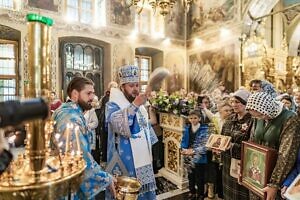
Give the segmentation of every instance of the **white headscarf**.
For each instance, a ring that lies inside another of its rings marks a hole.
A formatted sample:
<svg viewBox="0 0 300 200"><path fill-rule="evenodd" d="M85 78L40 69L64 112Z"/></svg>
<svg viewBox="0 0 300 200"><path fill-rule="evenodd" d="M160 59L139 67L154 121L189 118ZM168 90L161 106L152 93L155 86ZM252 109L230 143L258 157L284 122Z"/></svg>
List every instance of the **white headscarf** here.
<svg viewBox="0 0 300 200"><path fill-rule="evenodd" d="M266 115L273 119L274 118L276 118L281 112L283 108L283 103L282 103L274 98L273 98L271 94L264 92L257 92L252 94L251 94L247 101L246 110L253 110L258 112L264 115Z"/></svg>

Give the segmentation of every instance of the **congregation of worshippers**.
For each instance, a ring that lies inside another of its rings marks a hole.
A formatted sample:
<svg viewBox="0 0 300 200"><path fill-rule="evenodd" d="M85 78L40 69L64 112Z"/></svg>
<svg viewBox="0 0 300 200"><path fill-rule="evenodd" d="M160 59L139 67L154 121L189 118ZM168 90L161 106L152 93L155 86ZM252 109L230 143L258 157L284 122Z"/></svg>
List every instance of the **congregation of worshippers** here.
<svg viewBox="0 0 300 200"><path fill-rule="evenodd" d="M241 183L241 177L259 186L263 189L270 189L275 191L274 195L283 198L287 189L296 178L299 173L300 161L300 136L299 132L300 122L298 106L300 102L300 92L291 90L284 93L279 93L269 81L255 79L251 80L248 87L242 87L230 94L223 83L219 83L217 88L211 92L204 91L204 93L188 92L183 88L171 94L161 90L151 92L145 104L148 113L149 121L158 139L157 143L152 146L152 165L155 175L167 164L164 152L164 146L163 129L160 125L160 112L166 113L166 107L170 106L170 114L181 116L184 120L184 128L180 140L180 153L184 162L182 166L187 173L188 185L188 199L195 199L214 198L225 199L259 198L256 192L251 191ZM99 142L95 143L96 139L91 142L92 155L97 162L105 166L107 161L107 133L105 127L105 114L106 104L109 100L111 88L119 88L118 83L110 82L104 96L100 98L95 97L93 101L93 108L84 114L87 124L95 124L89 128L93 131L93 138L100 138ZM276 160L266 176L265 169L270 161L256 149L249 151L248 160L243 160L245 170L241 171L240 166L241 159L245 159L245 151L242 147L242 143L247 141L260 147L270 148L277 152L277 157L272 158ZM220 138L213 142L212 146L208 146L212 135L229 136L230 143L222 144ZM234 172L233 163L239 165L238 171ZM222 150L219 145L226 145ZM172 100L172 95L175 102L168 102ZM58 103L53 100L54 105Z"/></svg>
<svg viewBox="0 0 300 200"><path fill-rule="evenodd" d="M300 200L300 0L150 0L0 0L0 200L56 199L81 200L179 200L183 199L198 200Z"/></svg>

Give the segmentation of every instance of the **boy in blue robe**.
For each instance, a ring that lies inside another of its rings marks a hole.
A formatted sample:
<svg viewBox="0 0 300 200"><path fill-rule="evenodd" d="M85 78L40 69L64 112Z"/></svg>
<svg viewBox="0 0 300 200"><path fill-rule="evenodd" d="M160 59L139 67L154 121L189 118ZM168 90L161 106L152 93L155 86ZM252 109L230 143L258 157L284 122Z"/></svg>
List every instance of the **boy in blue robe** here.
<svg viewBox="0 0 300 200"><path fill-rule="evenodd" d="M208 124L200 124L201 116L201 112L194 110L189 113L188 119L191 125L185 127L185 128L181 143L181 152L184 157L185 164L188 168L189 190L190 190L189 195L189 199L195 199L204 200L204 195L205 175L207 160L206 149L205 145L208 139ZM197 186L197 192L195 187L195 186Z"/></svg>

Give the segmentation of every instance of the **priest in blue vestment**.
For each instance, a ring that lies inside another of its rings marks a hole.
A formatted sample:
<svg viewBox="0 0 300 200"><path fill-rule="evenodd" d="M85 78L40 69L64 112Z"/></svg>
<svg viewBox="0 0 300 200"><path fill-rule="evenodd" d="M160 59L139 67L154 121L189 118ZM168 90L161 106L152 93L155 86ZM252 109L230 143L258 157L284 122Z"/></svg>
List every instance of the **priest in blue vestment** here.
<svg viewBox="0 0 300 200"><path fill-rule="evenodd" d="M152 163L152 145L157 142L157 138L148 120L148 114L144 106L144 105L147 100L147 94L140 92L139 77L139 68L136 66L127 65L119 68L119 74L120 88L112 88L110 92L110 97L109 101L106 105L106 121L108 129L107 170L107 171L115 175L120 175L134 177L138 179L142 186L140 190L138 200L155 200L156 196L155 192L156 186ZM106 199L111 199L110 194L106 193Z"/></svg>
<svg viewBox="0 0 300 200"><path fill-rule="evenodd" d="M79 199L93 199L99 192L104 190L108 187L114 191L113 177L109 174L101 169L101 168L93 158L90 152L91 152L89 141L89 137L91 137L91 133L88 128L84 117L83 112L92 108L91 104L94 97L94 85L92 81L86 78L82 77L74 77L70 82L67 89L67 92L70 99L68 102L64 103L53 113L52 118L54 119L55 123L56 132L60 133L60 138L57 138L62 145L60 147L61 151L64 152L66 148L66 140L70 140L71 146L70 150L76 152L77 146L76 138L74 131L75 127L79 128L80 147L82 151L83 155L83 159L85 160L87 166L84 173L84 178L79 190L74 194L72 195L72 199L76 200ZM72 124L73 128L67 127L68 124ZM69 139L65 139L68 137L69 134Z"/></svg>

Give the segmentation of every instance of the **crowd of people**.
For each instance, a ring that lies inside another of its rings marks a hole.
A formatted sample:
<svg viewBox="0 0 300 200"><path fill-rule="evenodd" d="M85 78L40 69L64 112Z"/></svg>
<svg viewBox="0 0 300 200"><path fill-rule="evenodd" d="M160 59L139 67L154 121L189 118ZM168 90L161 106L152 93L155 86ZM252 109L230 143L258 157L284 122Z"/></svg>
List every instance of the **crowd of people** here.
<svg viewBox="0 0 300 200"><path fill-rule="evenodd" d="M277 94L271 84L262 80L252 80L250 84L250 91L243 87L228 95L221 83L211 95L204 91L200 94L192 93L187 94L185 89L180 90L183 98L195 98L196 103L194 108L189 111L187 122L181 141L181 152L188 174L190 199L203 199L207 197L213 199L216 195L224 200L261 199L257 194L243 186L240 181L241 171L234 175L231 169L234 164L239 164L241 160L242 142L247 141L275 149L278 153L276 164L266 185L263 189L267 200L284 198L284 194L287 188L299 173L300 118L298 117L300 100L300 92L283 94ZM83 77L76 77L72 79L68 86L67 92L69 99L53 111L52 118L56 121L55 128L62 134L66 128L66 124L70 122L80 127L80 144L87 167L84 179L79 191L72 196L78 199L82 198L87 199L93 198L101 191L106 190L106 199L113 199L116 194L115 188L116 180L113 175L135 177L141 183L141 187L138 199L156 199L156 184L154 175L158 168L163 166L163 158L162 133L158 123L156 109L151 104L151 99L155 97L155 92L145 93L140 91L139 82L139 69L135 66L127 65L119 68L119 83L114 82L110 83L104 96L99 100L95 97L94 84L91 80ZM231 143L225 151L220 151L206 148L206 143L210 134L219 134L231 137ZM99 166L105 161L105 170ZM249 177L259 177L255 173Z"/></svg>

